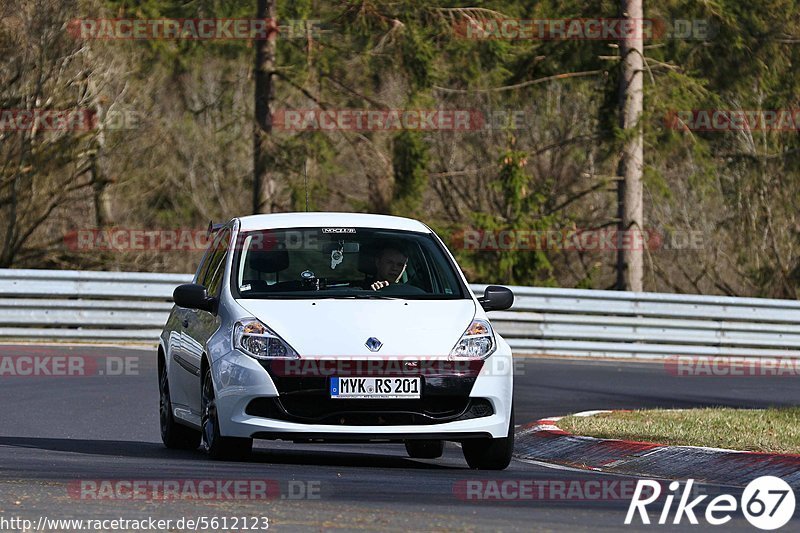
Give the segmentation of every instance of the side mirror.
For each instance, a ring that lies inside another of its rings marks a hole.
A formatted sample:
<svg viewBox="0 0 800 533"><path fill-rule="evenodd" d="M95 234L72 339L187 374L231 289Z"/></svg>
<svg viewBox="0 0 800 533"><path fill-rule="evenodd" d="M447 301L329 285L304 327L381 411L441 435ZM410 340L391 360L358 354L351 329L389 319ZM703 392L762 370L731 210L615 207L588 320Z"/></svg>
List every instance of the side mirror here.
<svg viewBox="0 0 800 533"><path fill-rule="evenodd" d="M513 304L514 300L514 296L512 291L506 287L491 285L486 287L483 297L477 299L485 311L505 310L510 308Z"/></svg>
<svg viewBox="0 0 800 533"><path fill-rule="evenodd" d="M195 309L213 312L216 303L216 299L208 296L206 288L198 284L191 283L189 284L183 284L176 287L173 293L173 299L176 305L184 308Z"/></svg>

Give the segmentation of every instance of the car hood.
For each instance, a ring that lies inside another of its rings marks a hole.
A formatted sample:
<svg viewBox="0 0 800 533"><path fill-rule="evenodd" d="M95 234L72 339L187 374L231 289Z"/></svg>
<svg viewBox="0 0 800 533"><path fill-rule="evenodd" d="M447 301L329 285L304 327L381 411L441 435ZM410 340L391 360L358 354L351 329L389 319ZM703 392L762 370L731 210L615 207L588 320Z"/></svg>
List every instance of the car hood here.
<svg viewBox="0 0 800 533"><path fill-rule="evenodd" d="M439 357L448 355L475 316L476 308L474 300L468 299L433 301L429 300L360 300L356 299L282 300L239 299L237 303L277 333L303 357L361 357L388 356L392 357L421 356ZM378 352L371 352L365 344L370 337L376 337L383 345Z"/></svg>

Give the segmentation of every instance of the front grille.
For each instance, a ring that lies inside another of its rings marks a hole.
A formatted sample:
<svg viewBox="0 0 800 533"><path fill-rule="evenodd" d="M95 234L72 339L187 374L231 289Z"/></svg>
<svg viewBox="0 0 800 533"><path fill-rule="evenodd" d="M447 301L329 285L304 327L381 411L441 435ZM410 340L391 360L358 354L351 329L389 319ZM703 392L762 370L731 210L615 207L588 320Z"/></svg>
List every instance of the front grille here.
<svg viewBox="0 0 800 533"><path fill-rule="evenodd" d="M292 422L331 425L365 425L369 426L400 425L420 425L433 424L491 416L494 412L492 405L488 400L483 398L435 397L430 399L408 400L358 400L321 398L316 395L309 395L304 398L258 398L251 401L246 408L246 413L253 416Z"/></svg>

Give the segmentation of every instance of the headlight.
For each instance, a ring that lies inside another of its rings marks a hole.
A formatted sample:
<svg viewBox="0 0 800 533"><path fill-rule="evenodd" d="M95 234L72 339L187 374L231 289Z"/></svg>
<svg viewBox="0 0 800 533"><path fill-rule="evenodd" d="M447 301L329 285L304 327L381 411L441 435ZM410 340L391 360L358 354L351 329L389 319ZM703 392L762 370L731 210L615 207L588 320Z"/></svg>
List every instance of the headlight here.
<svg viewBox="0 0 800 533"><path fill-rule="evenodd" d="M469 326L453 349L450 355L451 359L485 359L494 352L496 348L496 344L493 331L488 321L475 319Z"/></svg>
<svg viewBox="0 0 800 533"><path fill-rule="evenodd" d="M267 326L256 319L246 319L235 324L233 342L234 347L257 359L286 358L296 359L300 357L296 351Z"/></svg>

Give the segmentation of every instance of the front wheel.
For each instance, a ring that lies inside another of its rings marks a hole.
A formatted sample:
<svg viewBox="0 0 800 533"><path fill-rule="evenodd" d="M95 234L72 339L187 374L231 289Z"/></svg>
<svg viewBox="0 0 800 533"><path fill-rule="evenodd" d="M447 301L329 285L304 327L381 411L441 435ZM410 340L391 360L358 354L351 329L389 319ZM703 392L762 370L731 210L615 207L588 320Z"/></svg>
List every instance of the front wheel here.
<svg viewBox="0 0 800 533"><path fill-rule="evenodd" d="M462 445L462 451L469 467L473 469L490 470L504 470L510 464L513 452L514 444L514 413L512 407L507 437L501 438L491 438L468 440L464 441Z"/></svg>
<svg viewBox="0 0 800 533"><path fill-rule="evenodd" d="M216 460L242 460L247 458L252 450L253 439L221 436L212 377L210 368L207 368L204 375L201 402L202 415L201 420L203 447L210 458Z"/></svg>
<svg viewBox="0 0 800 533"><path fill-rule="evenodd" d="M175 449L196 450L200 444L201 438L201 432L183 425L176 422L173 415L170 394L168 375L166 364L160 369L159 380L160 404L160 429L162 441L167 448Z"/></svg>

